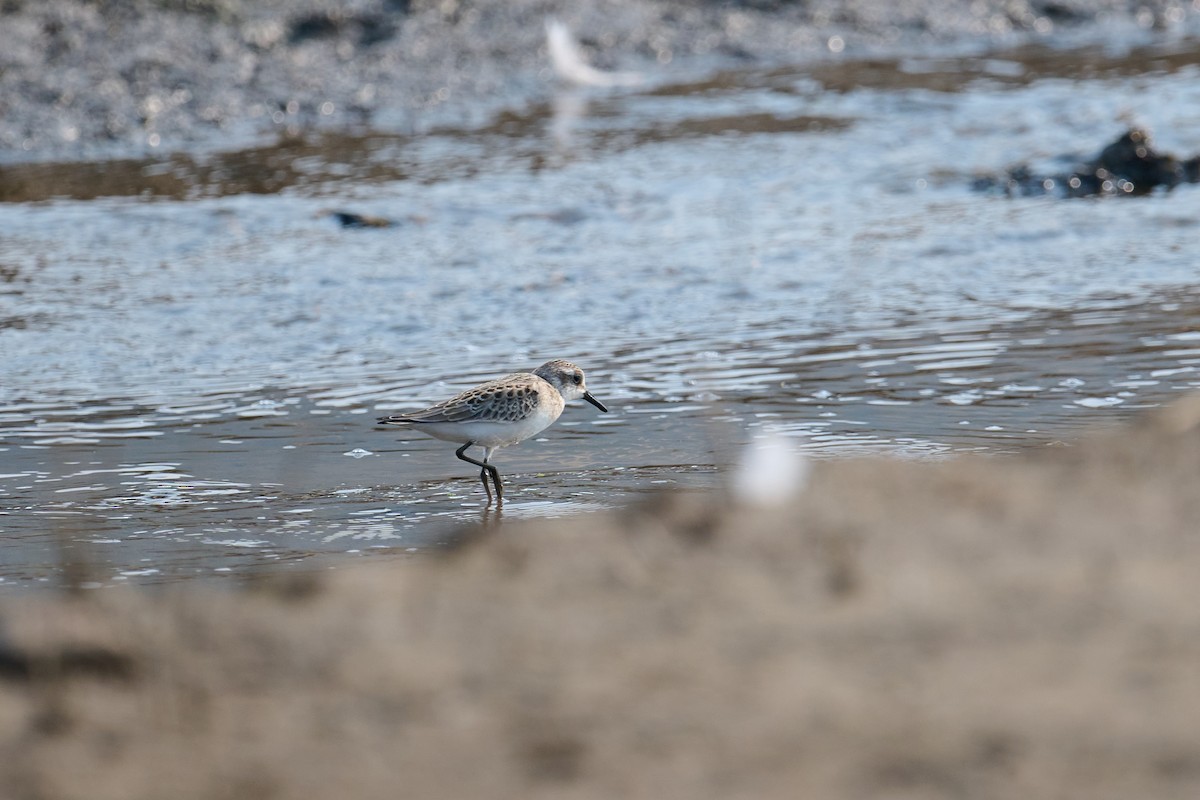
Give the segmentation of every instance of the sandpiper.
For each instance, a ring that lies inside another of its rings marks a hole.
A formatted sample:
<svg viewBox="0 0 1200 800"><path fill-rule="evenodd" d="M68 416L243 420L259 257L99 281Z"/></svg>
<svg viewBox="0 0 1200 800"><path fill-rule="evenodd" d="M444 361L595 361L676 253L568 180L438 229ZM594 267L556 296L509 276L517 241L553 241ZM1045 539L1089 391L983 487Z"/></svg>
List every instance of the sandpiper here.
<svg viewBox="0 0 1200 800"><path fill-rule="evenodd" d="M455 453L458 458L481 468L480 477L490 504L493 498L487 477L490 473L498 504L503 500L499 471L488 462L496 449L518 443L544 430L560 416L567 401L582 398L604 413L608 409L588 392L582 370L571 362L559 359L549 361L530 372L517 373L482 384L420 411L378 418L378 423L385 425L411 424L414 428L439 439L463 444ZM466 456L465 451L472 446L483 447L483 461Z"/></svg>

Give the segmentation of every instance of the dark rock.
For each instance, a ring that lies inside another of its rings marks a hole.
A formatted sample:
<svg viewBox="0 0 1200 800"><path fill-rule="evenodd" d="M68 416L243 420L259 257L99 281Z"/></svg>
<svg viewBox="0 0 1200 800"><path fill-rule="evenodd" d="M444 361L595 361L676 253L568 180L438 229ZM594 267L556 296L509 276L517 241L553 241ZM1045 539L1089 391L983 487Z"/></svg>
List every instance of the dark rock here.
<svg viewBox="0 0 1200 800"><path fill-rule="evenodd" d="M334 210L330 213L344 228L383 228L396 226L396 221L381 217L360 214L352 212Z"/></svg>
<svg viewBox="0 0 1200 800"><path fill-rule="evenodd" d="M1135 128L1127 131L1103 149L1097 157L1066 174L1038 174L1023 164L1011 168L999 176L981 176L971 183L976 191L997 192L1009 196L1029 196L1053 194L1065 197L1089 197L1099 195L1119 195L1142 196L1161 188L1169 190L1182 183L1200 183L1200 155L1182 162L1173 155L1161 153L1155 150L1146 131Z"/></svg>
<svg viewBox="0 0 1200 800"><path fill-rule="evenodd" d="M1131 129L1101 151L1100 155L1093 164L1096 173L1103 170L1121 180L1126 180L1133 184L1132 194L1144 194L1160 186L1172 187L1183 181L1183 172L1175 156L1155 152L1145 131L1138 129Z"/></svg>

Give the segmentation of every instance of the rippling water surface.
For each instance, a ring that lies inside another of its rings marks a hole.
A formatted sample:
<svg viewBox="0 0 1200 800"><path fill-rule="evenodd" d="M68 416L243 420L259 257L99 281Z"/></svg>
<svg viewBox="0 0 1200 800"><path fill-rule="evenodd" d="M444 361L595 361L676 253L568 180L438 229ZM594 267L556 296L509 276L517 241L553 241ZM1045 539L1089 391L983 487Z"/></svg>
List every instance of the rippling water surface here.
<svg viewBox="0 0 1200 800"><path fill-rule="evenodd" d="M442 442L372 426L376 414L428 404L481 380L563 356L580 362L610 415L580 404L540 437L496 456L510 496L504 519L571 514L619 504L662 485L717 488L744 444L766 428L787 434L814 457L877 452L924 458L968 450L1000 454L1068 441L1088 425L1115 421L1200 385L1200 292L1195 288L1200 186L1126 200L1005 199L971 192L971 177L1023 160L1053 172L1092 155L1133 121L1150 127L1160 148L1188 156L1200 151L1200 45L1186 41L1130 49L1026 50L975 58L917 59L666 78L638 92L557 95L475 131L327 136L254 151L99 164L9 166L6 185L21 190L0 208L0 585L56 584L73 563L87 565L87 586L230 575L332 552L340 559L419 552L444 543L458 525L483 515L478 476ZM390 228L343 229L326 213L335 207L394 219Z"/></svg>

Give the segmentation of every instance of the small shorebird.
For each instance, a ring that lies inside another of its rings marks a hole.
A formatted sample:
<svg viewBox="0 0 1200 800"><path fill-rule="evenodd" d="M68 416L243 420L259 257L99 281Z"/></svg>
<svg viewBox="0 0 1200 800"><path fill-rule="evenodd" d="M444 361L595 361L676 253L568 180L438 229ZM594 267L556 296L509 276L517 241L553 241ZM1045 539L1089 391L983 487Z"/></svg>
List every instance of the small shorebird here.
<svg viewBox="0 0 1200 800"><path fill-rule="evenodd" d="M481 384L454 397L419 411L379 418L377 423L385 425L411 424L414 428L439 439L463 444L455 453L458 458L481 468L480 477L490 504L493 496L488 480L489 473L495 488L497 502L502 502L502 486L498 470L488 462L496 449L518 443L544 430L560 416L567 401L582 398L604 413L608 409L587 391L583 371L573 363L563 360L552 360L529 372L517 373ZM483 461L466 456L465 451L473 446L483 447Z"/></svg>

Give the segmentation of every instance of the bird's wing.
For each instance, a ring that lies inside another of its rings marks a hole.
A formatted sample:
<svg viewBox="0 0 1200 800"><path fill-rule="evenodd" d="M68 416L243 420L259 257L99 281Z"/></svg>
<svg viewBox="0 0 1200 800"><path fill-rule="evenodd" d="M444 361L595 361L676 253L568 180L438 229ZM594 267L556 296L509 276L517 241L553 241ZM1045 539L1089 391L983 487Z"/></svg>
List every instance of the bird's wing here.
<svg viewBox="0 0 1200 800"><path fill-rule="evenodd" d="M539 400L538 389L530 384L529 375L519 373L504 378L484 383L447 400L419 411L380 418L379 424L461 422L477 420L496 421L516 421L527 417L537 408Z"/></svg>

